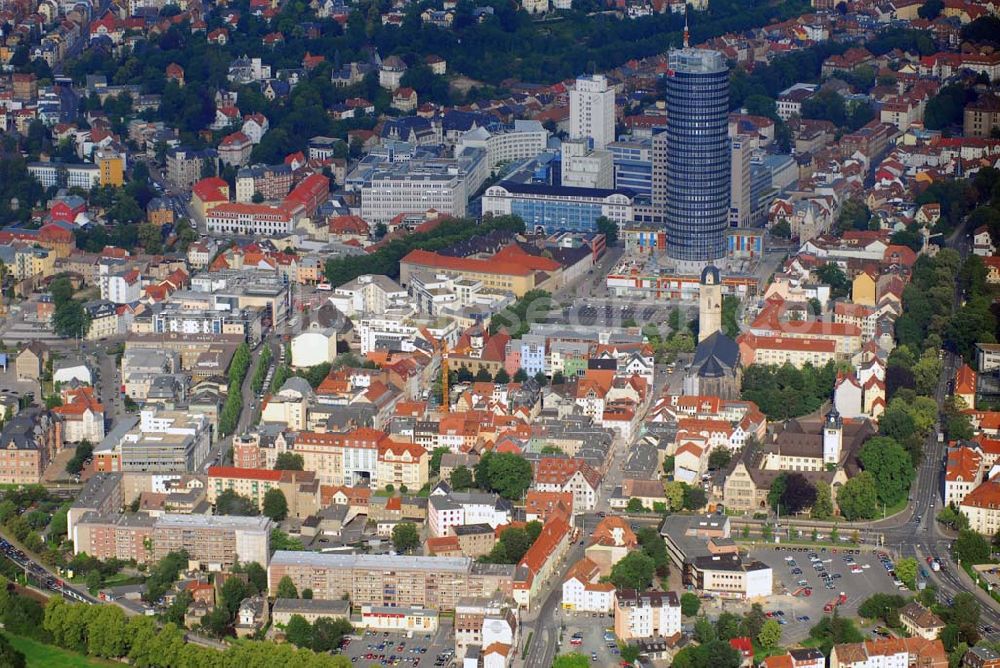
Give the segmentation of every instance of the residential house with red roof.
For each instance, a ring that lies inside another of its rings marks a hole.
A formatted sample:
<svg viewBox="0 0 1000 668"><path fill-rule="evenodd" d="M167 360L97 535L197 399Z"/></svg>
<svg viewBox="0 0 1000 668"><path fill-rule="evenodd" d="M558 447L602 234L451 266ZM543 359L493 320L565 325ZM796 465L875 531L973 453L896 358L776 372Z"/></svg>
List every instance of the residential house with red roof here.
<svg viewBox="0 0 1000 668"><path fill-rule="evenodd" d="M105 438L105 428L104 424L105 412L103 406L95 395L93 387L88 386L82 387L68 387L61 392L62 405L53 408L52 413L62 422L63 438L65 442L78 443L84 440L88 440L92 443L99 443Z"/></svg>
<svg viewBox="0 0 1000 668"><path fill-rule="evenodd" d="M535 599L542 585L556 570L559 563L572 543L574 531L567 519L560 514L556 514L544 525L538 537L522 558L515 572L513 587L513 599L526 610L530 610L531 602Z"/></svg>
<svg viewBox="0 0 1000 668"><path fill-rule="evenodd" d="M242 131L237 131L223 138L218 147L218 151L219 159L226 165L237 167L242 167L248 163L253 146L252 140Z"/></svg>
<svg viewBox="0 0 1000 668"><path fill-rule="evenodd" d="M613 566L630 552L636 549L638 545L638 540L628 521L620 516L607 516L600 521L591 535L589 544L585 550L586 558L598 568L599 575L603 577L610 575Z"/></svg>
<svg viewBox="0 0 1000 668"><path fill-rule="evenodd" d="M981 484L966 495L959 505L959 511L969 519L969 529L987 536L994 536L1000 529L1000 475L995 477Z"/></svg>
<svg viewBox="0 0 1000 668"><path fill-rule="evenodd" d="M533 463L534 473L532 488L536 490L546 492L569 492L573 494L573 507L575 512L591 511L595 506L600 489L601 474L582 459L563 457L542 457Z"/></svg>
<svg viewBox="0 0 1000 668"><path fill-rule="evenodd" d="M609 582L600 582L603 575L601 568L591 559L584 557L574 564L569 570L564 578L562 586L562 609L577 612L609 613L613 610L614 602L615 586Z"/></svg>
<svg viewBox="0 0 1000 668"><path fill-rule="evenodd" d="M976 372L967 364L963 364L957 372L954 381L954 396L963 400L967 408L974 409L976 396L977 378Z"/></svg>

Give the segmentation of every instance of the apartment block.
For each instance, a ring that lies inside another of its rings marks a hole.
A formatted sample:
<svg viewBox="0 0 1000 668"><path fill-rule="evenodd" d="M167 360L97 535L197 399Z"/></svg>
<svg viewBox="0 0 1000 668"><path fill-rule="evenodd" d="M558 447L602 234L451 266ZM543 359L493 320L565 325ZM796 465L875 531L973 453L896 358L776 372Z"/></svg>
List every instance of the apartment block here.
<svg viewBox="0 0 1000 668"><path fill-rule="evenodd" d="M133 559L140 563L156 562L171 552L186 550L192 560L201 562L210 569L230 568L237 562L267 564L270 551L269 547L271 520L266 517L247 517L165 514L155 518L146 513L112 514L104 515L91 511L81 516L74 526L74 554L86 553L99 559Z"/></svg>
<svg viewBox="0 0 1000 668"><path fill-rule="evenodd" d="M292 517L304 518L314 514L319 510L319 486L314 471L275 470L256 468L240 468L229 466L213 466L208 468L208 479L206 494L208 502L214 505L219 495L225 491L232 491L253 501L259 508L263 508L264 497L271 489L277 489L282 492L288 504L288 514Z"/></svg>
<svg viewBox="0 0 1000 668"><path fill-rule="evenodd" d="M58 450L62 449L62 432L61 425L49 412L36 408L22 411L8 421L0 432L0 448L4 452L0 457L0 484L36 484L40 482L44 471Z"/></svg>
<svg viewBox="0 0 1000 668"><path fill-rule="evenodd" d="M671 637L681 632L681 611L679 599L675 592L621 590L614 593L615 635L622 641L640 638L649 638L658 636Z"/></svg>
<svg viewBox="0 0 1000 668"><path fill-rule="evenodd" d="M43 162L45 163L29 163L28 172L46 188L54 186L67 187L79 187L87 190L100 184L100 171L96 165L90 164L82 164L66 165L58 163Z"/></svg>
<svg viewBox="0 0 1000 668"><path fill-rule="evenodd" d="M288 575L299 590L311 588L316 599L339 599L347 595L354 605L424 606L444 611L454 610L459 599L465 596L490 596L497 592L510 594L515 566L477 563L468 558L348 554L327 554L303 552L276 551L268 567L269 591L273 596L281 579Z"/></svg>
<svg viewBox="0 0 1000 668"><path fill-rule="evenodd" d="M267 564L270 553L271 520L265 516L251 517L165 514L155 521L153 536L153 559L158 561L171 551L186 550L192 559L203 562L210 567L230 568L233 564L255 562L263 565Z"/></svg>

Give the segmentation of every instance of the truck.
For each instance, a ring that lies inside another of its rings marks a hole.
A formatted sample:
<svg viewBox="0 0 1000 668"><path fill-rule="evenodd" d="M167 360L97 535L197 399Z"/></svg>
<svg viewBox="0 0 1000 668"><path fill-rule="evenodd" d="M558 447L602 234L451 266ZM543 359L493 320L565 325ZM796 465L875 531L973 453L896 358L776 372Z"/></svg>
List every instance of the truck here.
<svg viewBox="0 0 1000 668"><path fill-rule="evenodd" d="M833 612L835 608L846 603L848 598L844 592L840 592L840 594L825 605L823 609L824 612L827 613Z"/></svg>

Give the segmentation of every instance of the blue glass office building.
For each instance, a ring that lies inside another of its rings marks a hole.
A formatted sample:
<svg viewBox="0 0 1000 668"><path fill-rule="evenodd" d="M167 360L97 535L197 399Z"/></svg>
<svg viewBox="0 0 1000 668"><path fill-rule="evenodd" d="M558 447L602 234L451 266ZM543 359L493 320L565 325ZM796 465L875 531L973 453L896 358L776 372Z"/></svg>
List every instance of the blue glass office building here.
<svg viewBox="0 0 1000 668"><path fill-rule="evenodd" d="M729 72L723 57L719 52L703 49L685 48L670 52L669 59L670 75L667 80L667 119L666 210L667 254L682 266L690 268L723 258L725 254L730 200L730 149L728 135L729 89Z"/></svg>

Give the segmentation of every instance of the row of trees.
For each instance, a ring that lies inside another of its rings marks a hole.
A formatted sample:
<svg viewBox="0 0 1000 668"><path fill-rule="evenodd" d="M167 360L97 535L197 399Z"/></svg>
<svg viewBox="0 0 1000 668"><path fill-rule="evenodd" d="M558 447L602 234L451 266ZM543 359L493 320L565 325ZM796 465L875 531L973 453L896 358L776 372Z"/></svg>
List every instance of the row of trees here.
<svg viewBox="0 0 1000 668"><path fill-rule="evenodd" d="M0 523L6 531L29 550L41 556L42 561L51 566L62 565L63 559L59 546L67 533L67 519L65 507L56 499L50 496L46 489L40 485L31 485L19 489L6 491L0 504ZM48 526L49 542L43 541L40 534Z"/></svg>
<svg viewBox="0 0 1000 668"><path fill-rule="evenodd" d="M235 351L229 370L229 384L226 399L219 417L219 427L221 435L228 435L234 432L238 425L240 414L243 408L242 385L252 360L250 349L246 343L241 343Z"/></svg>
<svg viewBox="0 0 1000 668"><path fill-rule="evenodd" d="M230 489L225 490L216 497L215 512L219 515L248 516L255 516L261 513L276 522L280 522L286 518L288 513L288 502L281 488L272 488L265 493L262 502L262 507L258 508L257 503L252 499L242 496Z"/></svg>
<svg viewBox="0 0 1000 668"><path fill-rule="evenodd" d="M111 660L127 659L130 664L139 668L181 668L187 666L244 668L251 665L293 665L314 668L348 668L351 664L347 657L321 654L305 649L297 649L290 644L280 645L264 642L244 641L231 645L224 652L187 643L184 632L174 623L167 623L160 628L152 618L141 616L126 618L120 607L108 605L89 606L81 603L68 603L60 597L52 597L36 621L43 635L55 645L74 651Z"/></svg>
<svg viewBox="0 0 1000 668"><path fill-rule="evenodd" d="M293 614L285 628L285 636L288 641L297 647L312 650L316 652L329 652L339 647L344 637L353 632L353 628L348 620L340 618L336 619L323 617L319 618L311 624L303 616Z"/></svg>
<svg viewBox="0 0 1000 668"><path fill-rule="evenodd" d="M272 357L271 347L265 344L258 358L258 360L251 383L252 390L255 394L260 393L263 388L265 379L271 363Z"/></svg>

